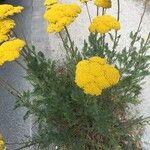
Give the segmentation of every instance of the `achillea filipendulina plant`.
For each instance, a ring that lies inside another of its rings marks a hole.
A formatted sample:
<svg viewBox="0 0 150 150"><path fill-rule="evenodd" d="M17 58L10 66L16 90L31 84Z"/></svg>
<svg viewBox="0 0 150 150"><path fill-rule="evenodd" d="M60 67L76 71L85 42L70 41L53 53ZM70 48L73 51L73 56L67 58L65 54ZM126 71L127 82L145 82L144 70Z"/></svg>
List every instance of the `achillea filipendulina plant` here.
<svg viewBox="0 0 150 150"><path fill-rule="evenodd" d="M34 47L31 48L27 45L21 52L20 50L25 44L22 40L17 44L11 44L16 46L14 55L7 53L10 48L5 41L0 47L0 61L3 65L5 55L7 62L17 58L20 52L24 59L26 65L25 70L27 74L26 79L33 85L31 90L21 92L17 90L9 84L6 86L8 91L16 97L16 108L25 107L27 111L24 117L25 120L32 115L34 123L37 127L36 132L23 143L18 150L35 145L38 150L48 149L51 144L57 145L57 149L64 150L141 150L141 143L142 131L147 119L140 116L127 116L130 114L129 105L135 105L139 104L144 80L146 76L150 75L149 66L150 55L146 54L150 47L150 32L145 40L139 35L142 21L146 8L146 4L136 32L131 32L129 39L131 41L129 45L122 48L118 49L119 42L121 38L117 30L121 30L120 25L120 4L118 0L118 10L117 18L106 14L106 8L111 8L111 1L107 0L95 0L96 8L96 17L92 18L91 17L87 1L81 1L87 7L90 23L88 40L84 40L82 51L75 45L69 32L68 27L77 18L81 11L79 6L75 4L61 4L57 1L45 0L46 11L44 17L48 22L48 32L57 32L66 51L66 63L59 65L50 59L46 59L42 52L37 52ZM98 13L101 6L102 14ZM5 83L0 77L0 83ZM109 42L106 40L110 38ZM9 43L14 41L7 41Z"/></svg>

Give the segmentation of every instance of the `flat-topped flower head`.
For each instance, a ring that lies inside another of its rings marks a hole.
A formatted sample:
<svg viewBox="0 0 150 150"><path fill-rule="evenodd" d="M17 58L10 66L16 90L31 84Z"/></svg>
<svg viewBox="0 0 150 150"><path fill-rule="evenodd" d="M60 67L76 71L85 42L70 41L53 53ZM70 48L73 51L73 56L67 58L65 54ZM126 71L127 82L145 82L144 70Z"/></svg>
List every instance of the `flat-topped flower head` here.
<svg viewBox="0 0 150 150"><path fill-rule="evenodd" d="M16 25L14 20L7 18L9 19L4 19L0 20L0 34L6 34L10 32L15 26Z"/></svg>
<svg viewBox="0 0 150 150"><path fill-rule="evenodd" d="M23 7L19 6L15 7L11 5L7 4L4 4L0 5L0 20L6 18L15 14L21 13L23 9Z"/></svg>
<svg viewBox="0 0 150 150"><path fill-rule="evenodd" d="M48 27L47 31L50 32L59 32L65 28L65 27L70 25L76 18L81 11L80 7L76 4L54 4L56 5L52 5L51 8L46 11L44 15L45 20L47 20L49 24L48 23Z"/></svg>
<svg viewBox="0 0 150 150"><path fill-rule="evenodd" d="M2 65L6 62L8 61L12 61L16 59L20 56L20 52L23 47L25 46L25 42L23 40L17 39L12 39L14 40L7 41L0 45L0 65Z"/></svg>
<svg viewBox="0 0 150 150"><path fill-rule="evenodd" d="M106 33L114 29L115 30L119 30L120 28L120 23L115 17L108 15L102 15L104 16L99 16L95 17L90 25L89 30L90 32L105 33Z"/></svg>
<svg viewBox="0 0 150 150"><path fill-rule="evenodd" d="M4 19L0 20L0 43L4 42L4 41L8 40L10 31L16 26L14 25L16 25L14 20L7 18L9 19Z"/></svg>
<svg viewBox="0 0 150 150"><path fill-rule="evenodd" d="M111 0L95 0L94 2L96 6L106 8L111 8L112 5Z"/></svg>
<svg viewBox="0 0 150 150"><path fill-rule="evenodd" d="M87 60L83 60L78 63L76 67L76 71L75 82L79 87L83 89L86 94L94 95L96 96L101 95L103 89L105 89L114 85L117 84L120 78L120 76L119 72L116 68L111 65L108 64L106 59L97 56L93 56L95 57L92 57Z"/></svg>
<svg viewBox="0 0 150 150"><path fill-rule="evenodd" d="M4 42L4 41L8 40L10 31L16 26L14 25L16 25L14 20L7 18L9 19L4 19L0 20L0 43Z"/></svg>

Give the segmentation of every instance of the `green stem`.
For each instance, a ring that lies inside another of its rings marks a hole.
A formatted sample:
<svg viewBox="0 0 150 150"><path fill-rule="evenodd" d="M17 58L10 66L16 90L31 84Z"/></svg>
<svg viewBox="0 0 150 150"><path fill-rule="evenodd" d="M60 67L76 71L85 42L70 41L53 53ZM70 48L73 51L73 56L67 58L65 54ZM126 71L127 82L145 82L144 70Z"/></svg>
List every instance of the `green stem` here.
<svg viewBox="0 0 150 150"><path fill-rule="evenodd" d="M97 17L99 14L99 7L97 5Z"/></svg>
<svg viewBox="0 0 150 150"><path fill-rule="evenodd" d="M15 60L16 64L22 68L26 71L28 71L27 68L24 67L19 61Z"/></svg>
<svg viewBox="0 0 150 150"><path fill-rule="evenodd" d="M27 55L29 54L27 53L31 50L30 49L27 43L28 43L24 35L23 36L23 37L26 43L25 47L22 49L22 54L24 58L26 54ZM13 29L12 32L14 34L15 38L18 38L17 34Z"/></svg>
<svg viewBox="0 0 150 150"><path fill-rule="evenodd" d="M62 41L63 45L64 49L65 48L67 55L69 55L68 51L68 47L67 49L65 42L61 33L60 31L59 34L59 35Z"/></svg>
<svg viewBox="0 0 150 150"><path fill-rule="evenodd" d="M148 35L145 43L144 46L145 47L150 39L150 32Z"/></svg>
<svg viewBox="0 0 150 150"><path fill-rule="evenodd" d="M102 9L102 15L106 14L105 13L105 9L103 7Z"/></svg>
<svg viewBox="0 0 150 150"><path fill-rule="evenodd" d="M120 18L120 0L117 0L117 19L119 22ZM116 46L117 42L116 44L118 33L118 31L115 31L115 37L113 47L112 53L113 52L112 54L114 54L114 53Z"/></svg>
<svg viewBox="0 0 150 150"><path fill-rule="evenodd" d="M11 95L16 96L16 94L11 90L5 86L3 86L5 85L0 82L0 87L4 88L3 89L8 91ZM17 94L17 96L18 96L18 95Z"/></svg>
<svg viewBox="0 0 150 150"><path fill-rule="evenodd" d="M39 143L29 143L31 144L27 144L19 148L13 149L16 150L21 150L27 148L28 148L37 144Z"/></svg>
<svg viewBox="0 0 150 150"><path fill-rule="evenodd" d="M104 50L105 46L105 34L102 35L103 41L102 45Z"/></svg>
<svg viewBox="0 0 150 150"><path fill-rule="evenodd" d="M117 11L118 9L117 15L117 19L119 22L120 18L120 0L117 0L117 6L118 4Z"/></svg>
<svg viewBox="0 0 150 150"><path fill-rule="evenodd" d="M21 52L21 56L24 58L26 58L27 54L26 50L23 48Z"/></svg>
<svg viewBox="0 0 150 150"><path fill-rule="evenodd" d="M137 33L139 31L144 17L146 11L147 5L148 0L146 0L144 5L144 9L141 17L140 20L137 30Z"/></svg>
<svg viewBox="0 0 150 150"><path fill-rule="evenodd" d="M71 39L71 37L68 30L66 26L65 25L65 30L67 34L70 44L72 51L73 56L75 52L73 47L73 43Z"/></svg>
<svg viewBox="0 0 150 150"><path fill-rule="evenodd" d="M135 33L135 36L133 41L131 45L132 46L133 46L135 42L141 27L141 25L143 21L144 16L146 11L147 5L148 0L146 0L144 5L144 9L141 17L140 20L137 30Z"/></svg>
<svg viewBox="0 0 150 150"><path fill-rule="evenodd" d="M15 31L13 29L12 32L17 39L18 37Z"/></svg>
<svg viewBox="0 0 150 150"><path fill-rule="evenodd" d="M88 15L90 22L91 24L91 18L90 13L87 2L85 3Z"/></svg>
<svg viewBox="0 0 150 150"><path fill-rule="evenodd" d="M26 43L26 46L24 47L26 47L29 52L30 50L30 48L28 44L27 45L28 42L26 37L23 31L25 30L23 28L19 21L16 20L16 24L18 24L18 28L20 32L22 37ZM15 32L16 37L18 37L16 33Z"/></svg>
<svg viewBox="0 0 150 150"><path fill-rule="evenodd" d="M18 90L17 90L7 82L3 79L0 77L0 83L2 87L12 94L12 95L16 95L17 94L17 96L21 95L20 94ZM15 94L14 93L15 92L16 94ZM14 91L14 92L13 92L13 91Z"/></svg>
<svg viewBox="0 0 150 150"><path fill-rule="evenodd" d="M5 142L6 145L17 145L26 144L26 142Z"/></svg>
<svg viewBox="0 0 150 150"><path fill-rule="evenodd" d="M104 50L105 44L105 34L102 34L102 44ZM102 8L102 15L105 15L105 10L106 9Z"/></svg>

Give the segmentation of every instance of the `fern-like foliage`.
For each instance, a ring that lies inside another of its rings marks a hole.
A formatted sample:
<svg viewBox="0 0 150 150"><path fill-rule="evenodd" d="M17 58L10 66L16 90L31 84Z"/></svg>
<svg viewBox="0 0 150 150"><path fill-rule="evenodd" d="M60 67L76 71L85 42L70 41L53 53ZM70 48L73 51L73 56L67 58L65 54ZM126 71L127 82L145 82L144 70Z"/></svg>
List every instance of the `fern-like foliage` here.
<svg viewBox="0 0 150 150"><path fill-rule="evenodd" d="M140 96L145 77L150 74L149 69L149 65L150 55L147 55L147 52L150 47L150 34L146 40L136 35L138 34L131 33L130 36L131 42L129 47L125 47L122 51L111 50L108 43L103 44L103 38L98 36L97 34L90 34L88 41L84 42L83 50L80 52L76 50L76 54L68 57L66 62L62 66L58 66L55 62L45 58L42 52L36 52L34 48L30 49L25 57L25 61L28 68L26 79L32 84L32 90L23 92L21 96L17 98L16 107L25 107L27 110L24 119L28 118L29 116L33 116L33 120L37 127L37 131L24 147L28 146L35 145L41 150L47 148L52 144L57 145L59 150L136 150L140 149L141 130L146 120L142 117L133 116L129 118L126 113L129 104L138 104L140 100L139 97ZM83 91L76 86L74 81L75 75L75 67L79 60L90 57L95 55L107 58L108 62L114 64L119 70L121 74L120 82L115 86L103 91L102 95L95 97L84 94ZM115 44L115 49L117 48L120 37L119 35ZM114 37L110 34L110 39L114 42ZM66 39L65 47L69 48Z"/></svg>

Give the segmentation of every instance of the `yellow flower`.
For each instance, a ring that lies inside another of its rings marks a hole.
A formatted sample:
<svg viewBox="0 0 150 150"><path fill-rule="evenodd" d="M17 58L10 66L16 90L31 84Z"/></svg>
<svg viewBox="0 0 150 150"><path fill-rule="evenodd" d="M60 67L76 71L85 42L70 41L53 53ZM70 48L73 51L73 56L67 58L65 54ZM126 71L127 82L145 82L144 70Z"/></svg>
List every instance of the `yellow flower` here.
<svg viewBox="0 0 150 150"><path fill-rule="evenodd" d="M6 35L4 35L0 33L0 43L1 43L8 40L8 36Z"/></svg>
<svg viewBox="0 0 150 150"><path fill-rule="evenodd" d="M5 148L5 142L3 137L1 133L0 136L0 150L4 150Z"/></svg>
<svg viewBox="0 0 150 150"><path fill-rule="evenodd" d="M0 20L0 43L1 43L8 40L9 39L9 35L8 35L10 31L14 28L16 24L15 24L14 20L10 19L4 19Z"/></svg>
<svg viewBox="0 0 150 150"><path fill-rule="evenodd" d="M44 4L45 6L50 5L56 4L58 1L59 0L45 0Z"/></svg>
<svg viewBox="0 0 150 150"><path fill-rule="evenodd" d="M80 0L81 3L86 3L90 1L91 0Z"/></svg>
<svg viewBox="0 0 150 150"><path fill-rule="evenodd" d="M94 18L89 28L90 32L105 33L106 33L112 30L112 29L117 30L121 29L120 28L120 24L119 21L112 16L108 15L104 15L102 16L98 16Z"/></svg>
<svg viewBox="0 0 150 150"><path fill-rule="evenodd" d="M0 47L0 65L2 65L7 61L12 61L16 59L20 56L20 52L23 47L25 46L25 42L22 40L18 39L14 39L14 40L4 42Z"/></svg>
<svg viewBox="0 0 150 150"><path fill-rule="evenodd" d="M92 57L87 60L83 60L78 63L76 67L76 71L75 82L79 87L83 89L86 94L94 95L96 96L101 95L103 89L105 89L114 85L117 84L120 78L120 75L118 70L111 65L108 64L106 59L95 56L96 57Z"/></svg>
<svg viewBox="0 0 150 150"><path fill-rule="evenodd" d="M7 16L11 16L17 13L21 13L21 12L23 9L24 8L20 6L14 7L11 5L6 4L2 4L1 6L0 4L0 19L3 19L9 17Z"/></svg>
<svg viewBox="0 0 150 150"><path fill-rule="evenodd" d="M94 2L96 6L106 8L111 8L111 4L112 6L111 1L112 0L95 0L95 2Z"/></svg>
<svg viewBox="0 0 150 150"><path fill-rule="evenodd" d="M4 20L0 20L0 33L2 34L6 34L10 32L12 28L13 29L14 28L16 24L15 24L14 20L10 19L2 19Z"/></svg>
<svg viewBox="0 0 150 150"><path fill-rule="evenodd" d="M75 19L81 11L80 7L78 5L74 4L54 4L56 5L52 5L51 8L46 11L44 15L45 20L47 20L49 24L48 23L48 27L47 31L50 32L59 32L65 28L65 26L69 26Z"/></svg>
<svg viewBox="0 0 150 150"><path fill-rule="evenodd" d="M59 31L63 30L64 26L59 24L55 24L51 23L53 24L49 24L47 30L47 32L61 32Z"/></svg>

